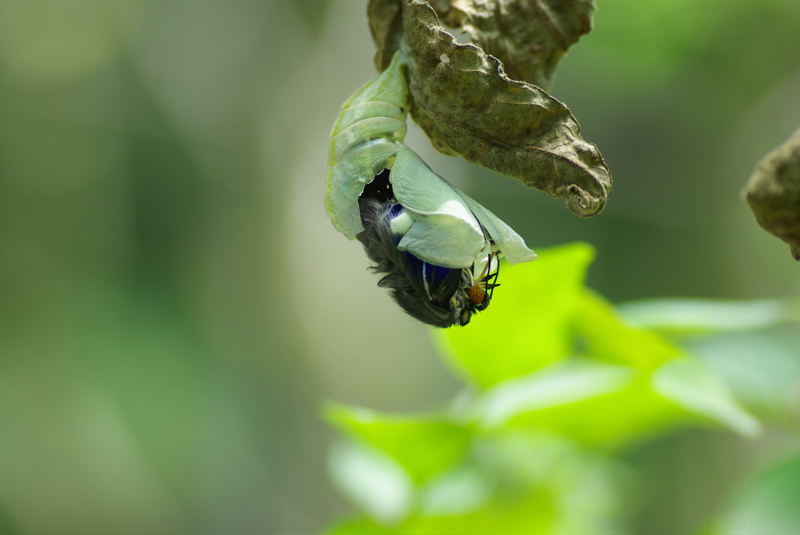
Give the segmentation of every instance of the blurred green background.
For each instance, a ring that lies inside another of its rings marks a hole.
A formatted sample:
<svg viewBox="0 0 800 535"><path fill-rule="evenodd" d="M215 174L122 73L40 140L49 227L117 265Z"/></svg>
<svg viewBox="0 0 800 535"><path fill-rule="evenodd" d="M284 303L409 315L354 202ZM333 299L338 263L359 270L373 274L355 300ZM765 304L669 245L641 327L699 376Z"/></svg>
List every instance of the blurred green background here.
<svg viewBox="0 0 800 535"><path fill-rule="evenodd" d="M327 398L389 411L427 409L452 396L458 385L436 353L427 328L402 314L377 285L359 245L340 236L326 219L322 203L329 131L341 103L375 73L363 1L0 0L0 534L311 534L348 509L327 479L325 460L332 433L320 418L320 403ZM800 3L795 0L599 0L594 32L583 38L561 65L552 94L569 106L582 125L584 138L598 145L614 176L614 191L602 215L580 221L561 202L458 160L436 154L417 128L406 141L437 171L504 218L535 248L584 239L599 250L588 284L614 301L661 296L749 298L800 296L800 276L786 246L758 228L739 195L757 160L800 125ZM653 476L652 504L643 507L641 526L669 522L671 534L688 533L717 507L775 436L751 442L725 433L693 432L662 439L631 456L634 465Z"/></svg>

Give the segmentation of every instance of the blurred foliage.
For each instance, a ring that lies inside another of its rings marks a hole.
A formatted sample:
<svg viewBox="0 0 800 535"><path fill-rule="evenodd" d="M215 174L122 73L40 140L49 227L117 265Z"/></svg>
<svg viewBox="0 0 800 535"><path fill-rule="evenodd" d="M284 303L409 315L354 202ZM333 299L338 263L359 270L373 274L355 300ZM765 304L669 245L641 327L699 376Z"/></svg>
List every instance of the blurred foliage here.
<svg viewBox="0 0 800 535"><path fill-rule="evenodd" d="M0 533L11 535L267 534L316 532L351 509L328 482L324 461L332 433L318 415L320 398L373 408L379 414L427 414L462 387L443 366L426 330L396 309L366 270L368 262L359 248L336 233L323 212L322 195L330 130L338 108L356 86L376 75L363 1L0 0ZM589 241L597 250L588 285L613 302L659 297L736 299L708 304L702 329L641 315L634 321L625 308L610 308L613 326L694 354L766 428L757 440L712 428L685 428L602 454L555 437L505 436L503 448L527 470L555 474L537 479L586 490L599 501L564 504L542 501L542 508L577 507L581 518L607 518L616 494L592 492L595 485L634 489L612 520L632 511L631 531L653 535L683 535L711 526L718 511L727 519L752 502L746 486L762 474L794 474L787 463L798 447L798 343L795 323L765 330L771 313L737 306L756 298L767 310L800 293L797 269L781 242L758 228L739 195L756 162L800 125L800 4L794 0L652 0L601 0L592 32L582 38L560 65L552 93L576 114L585 137L598 144L615 177L615 190L601 216L587 222L573 216L558 201L434 151L417 131L406 140L430 165L509 223L535 249L575 241ZM464 509L484 500L481 475L467 472L458 486ZM620 366L646 375L646 363L610 360L617 348L601 348L595 336L596 366ZM503 299L515 299L513 287L503 282L494 302L468 329L503 313ZM574 297L601 322L610 305L584 296ZM748 328L709 335L725 317ZM479 385L467 372L480 364L464 360L458 373ZM442 511L443 483L428 505ZM551 485L530 490L554 499ZM486 460L481 469L508 472ZM533 440L539 456L526 455Z"/></svg>
<svg viewBox="0 0 800 535"><path fill-rule="evenodd" d="M590 247L580 243L540 252L537 262L503 267L503 282L490 309L475 326L436 331L453 369L470 384L444 411L426 414L396 415L338 405L329 407L328 418L355 442L338 446L332 457L332 473L340 488L361 508L363 516L335 527L329 533L340 535L359 534L507 533L511 534L628 533L632 508L636 474L626 463L625 452L656 436L690 426L721 425L750 438L761 432L761 424L735 400L721 373L655 330L630 325L638 319L652 322L653 303L628 305L629 322L618 315L610 304L584 288L585 271L593 255ZM709 328L704 313L716 303L682 301L678 318L684 326L697 317L700 328ZM757 327L764 329L797 318L787 314L766 314ZM741 322L722 320L712 334L741 330ZM768 310L796 311L799 301L792 301ZM762 302L752 304L751 319L765 310ZM783 413L796 418L796 407L786 406ZM747 312L748 303L741 303L738 312ZM670 324L668 318L661 317L658 326Z"/></svg>
<svg viewBox="0 0 800 535"><path fill-rule="evenodd" d="M761 533L773 535L790 535L796 533L800 520L797 504L800 500L800 457L796 456L788 459L784 459L761 471L737 493L710 533L723 535L747 535L755 533Z"/></svg>

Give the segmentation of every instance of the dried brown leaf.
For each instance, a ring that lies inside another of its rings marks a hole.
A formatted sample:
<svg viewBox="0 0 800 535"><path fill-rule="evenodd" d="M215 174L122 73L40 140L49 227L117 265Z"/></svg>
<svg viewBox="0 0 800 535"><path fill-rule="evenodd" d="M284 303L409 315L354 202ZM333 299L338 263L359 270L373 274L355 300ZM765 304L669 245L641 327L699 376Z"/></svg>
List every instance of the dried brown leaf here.
<svg viewBox="0 0 800 535"><path fill-rule="evenodd" d="M504 0L440 0L430 2L441 19L448 27L463 31L470 36L472 42L502 62L507 75L514 79L529 82L547 90L551 88L557 64L571 46L592 29L592 18L595 8L593 0L546 0L526 1Z"/></svg>
<svg viewBox="0 0 800 535"><path fill-rule="evenodd" d="M745 197L760 226L788 244L794 258L800 261L800 128L788 140L766 155L758 164L750 178L745 191Z"/></svg>
<svg viewBox="0 0 800 535"><path fill-rule="evenodd" d="M611 177L596 146L581 139L579 125L567 108L540 87L508 77L501 62L474 44L459 44L441 23L434 9L428 3L411 0L371 0L369 9L370 25L377 45L376 64L382 69L399 45L407 56L411 112L414 119L425 131L436 148L445 154L460 155L472 162L520 181L529 186L567 200L568 206L574 213L585 217L595 215L602 210L611 188Z"/></svg>

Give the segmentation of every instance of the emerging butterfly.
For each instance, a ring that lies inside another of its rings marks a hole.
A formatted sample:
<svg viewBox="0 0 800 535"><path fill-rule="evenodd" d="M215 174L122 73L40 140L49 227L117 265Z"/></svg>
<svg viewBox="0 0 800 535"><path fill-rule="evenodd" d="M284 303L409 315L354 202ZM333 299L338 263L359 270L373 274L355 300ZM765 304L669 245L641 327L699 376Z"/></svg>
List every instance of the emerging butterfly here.
<svg viewBox="0 0 800 535"><path fill-rule="evenodd" d="M428 324L439 327L468 324L473 313L487 309L497 284L500 255L512 263L534 260L537 256L512 229L488 210L437 175L403 142L406 132L407 88L404 74L405 60L402 52L397 52L387 70L359 90L345 103L332 133L325 197L327 211L335 227L350 239L357 238L363 244L376 272L385 273L378 285L390 289L392 297L410 315Z"/></svg>

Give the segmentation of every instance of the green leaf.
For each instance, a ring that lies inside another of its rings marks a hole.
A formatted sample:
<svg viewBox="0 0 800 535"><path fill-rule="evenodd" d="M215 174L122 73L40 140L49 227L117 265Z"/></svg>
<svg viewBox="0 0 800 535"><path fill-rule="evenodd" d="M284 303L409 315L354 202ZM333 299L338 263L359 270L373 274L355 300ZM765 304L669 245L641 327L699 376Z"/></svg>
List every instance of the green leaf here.
<svg viewBox="0 0 800 535"><path fill-rule="evenodd" d="M412 505L413 487L412 482L406 473L391 458L381 453L354 442L338 443L331 451L330 460L330 471L333 479L339 489L363 511L383 525L393 525L406 517Z"/></svg>
<svg viewBox="0 0 800 535"><path fill-rule="evenodd" d="M761 430L761 424L735 401L724 383L716 376L698 362L680 359L668 363L655 372L653 379L653 387L660 394L691 412L726 426L743 435L751 437L756 436Z"/></svg>
<svg viewBox="0 0 800 535"><path fill-rule="evenodd" d="M614 449L672 427L685 416L685 411L655 393L650 385L649 376L632 368L588 361L557 364L530 376L506 382L486 392L476 403L475 417L481 427L488 430L506 427L546 430L571 439L588 446L606 449Z"/></svg>
<svg viewBox="0 0 800 535"><path fill-rule="evenodd" d="M508 381L487 391L475 402L473 416L481 429L490 430L511 427L546 430L589 446L613 450L670 429L680 424L713 421L747 436L754 436L760 429L760 424L734 400L723 383L699 364L685 359L677 359L657 369L654 373L638 371L634 368L584 361L561 363L526 377Z"/></svg>
<svg viewBox="0 0 800 535"><path fill-rule="evenodd" d="M471 431L439 415L409 416L386 415L370 410L339 405L330 405L327 410L328 418L350 436L384 453L396 461L406 472L414 483L418 484L449 468L462 459L468 447Z"/></svg>
<svg viewBox="0 0 800 535"><path fill-rule="evenodd" d="M797 357L800 344L800 330L785 326L780 328L726 334L690 339L685 344L691 354L696 355L711 369L723 377L737 398L761 417L779 425L794 425L798 416L798 406L795 393L800 376L800 361Z"/></svg>
<svg viewBox="0 0 800 535"><path fill-rule="evenodd" d="M668 335L681 336L754 330L791 322L800 322L800 300L788 300L718 301L698 299L655 299L621 304L618 308L619 312L629 324L655 330Z"/></svg>
<svg viewBox="0 0 800 535"><path fill-rule="evenodd" d="M552 497L541 491L531 491L527 495L511 501L493 501L489 505L468 513L430 516L415 516L393 533L405 535L480 535L493 534L514 535L555 535L560 532L556 529L559 515L551 502Z"/></svg>
<svg viewBox="0 0 800 535"><path fill-rule="evenodd" d="M526 377L507 381L486 392L477 403L478 418L482 427L490 429L505 426L516 417L520 415L576 403L616 392L628 385L634 378L634 373L628 368L607 365L567 363L555 365Z"/></svg>
<svg viewBox="0 0 800 535"><path fill-rule="evenodd" d="M532 263L510 266L502 264L499 280L502 286L495 291L490 308L487 312L476 317L467 328L449 329L434 333L455 368L481 387L489 387L508 379L525 375L566 357L572 352L572 321L583 286L586 270L594 255L593 249L588 244L576 243L539 252L539 259Z"/></svg>
<svg viewBox="0 0 800 535"><path fill-rule="evenodd" d="M671 359L681 356L683 351L655 333L628 325L616 312L613 306L600 296L590 291L585 291L580 299L576 319L576 331L586 345L586 357L633 366L642 369L652 369Z"/></svg>
<svg viewBox="0 0 800 535"><path fill-rule="evenodd" d="M476 510L488 502L494 489L494 483L472 463L468 463L430 480L421 490L419 497L419 514L426 516L437 516L461 514Z"/></svg>
<svg viewBox="0 0 800 535"><path fill-rule="evenodd" d="M604 455L589 451L564 438L545 433L514 429L501 431L476 440L475 451L468 466L430 482L440 493L438 502L432 502L427 492L423 494L420 508L395 533L442 534L482 534L527 535L533 533L537 535L616 533L620 531L607 528L617 509L617 494L622 483L618 467Z"/></svg>

